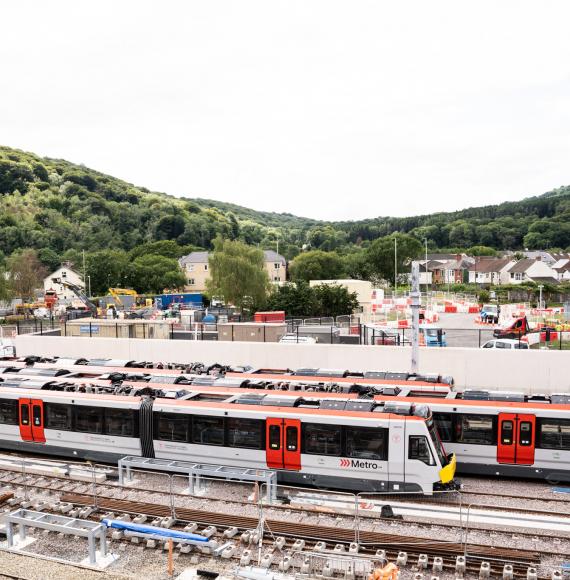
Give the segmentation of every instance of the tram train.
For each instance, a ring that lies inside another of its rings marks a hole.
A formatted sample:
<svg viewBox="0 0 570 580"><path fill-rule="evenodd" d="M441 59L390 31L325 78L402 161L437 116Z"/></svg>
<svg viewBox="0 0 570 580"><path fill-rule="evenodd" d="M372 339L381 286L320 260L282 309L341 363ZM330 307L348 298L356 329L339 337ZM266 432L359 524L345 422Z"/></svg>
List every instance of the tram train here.
<svg viewBox="0 0 570 580"><path fill-rule="evenodd" d="M165 397L177 397L176 386L184 387L186 395L190 392L209 392L210 396L228 394L238 388L242 391L256 389L258 393L270 393L280 389L280 395L297 396L310 397L312 392L332 399L342 392L344 399L357 398L373 399L378 402L398 400L429 406L432 411L438 434L446 450L458 458L458 473L489 474L500 476L531 477L552 481L570 481L570 394L559 394L526 396L521 393L467 390L460 394L447 385L394 381L389 385L384 382L370 381L355 383L349 379L343 382L341 377L325 382L310 376L226 372L223 377L202 377L199 381L185 374L182 385L166 385L174 380L166 375L153 375L140 383L126 375L127 369L122 369L124 377L121 386L166 390ZM72 384L76 381L70 372L64 376L53 377ZM95 379L93 383L104 385L109 383ZM43 377L43 381L47 384L50 377ZM24 368L13 377L26 372ZM98 379L106 375L99 373Z"/></svg>
<svg viewBox="0 0 570 580"><path fill-rule="evenodd" d="M359 400L351 397L325 399L315 393L309 398L233 390L215 398L208 392L189 392L181 387L166 388L170 398L149 396L150 388L144 395L98 394L54 389L53 379L50 386L29 383L0 385L0 448L112 462L129 455L253 468L268 468L277 470L278 482L363 491L408 491L430 494L439 489L454 489L455 456L445 454L428 406Z"/></svg>

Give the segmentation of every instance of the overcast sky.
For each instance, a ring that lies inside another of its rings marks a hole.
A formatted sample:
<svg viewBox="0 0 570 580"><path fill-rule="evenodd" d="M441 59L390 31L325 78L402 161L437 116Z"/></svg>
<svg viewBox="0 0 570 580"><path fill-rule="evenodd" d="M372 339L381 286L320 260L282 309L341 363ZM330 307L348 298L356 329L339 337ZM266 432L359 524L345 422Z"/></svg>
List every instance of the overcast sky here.
<svg viewBox="0 0 570 580"><path fill-rule="evenodd" d="M401 1L189 1L17 1L2 3L0 45L0 143L47 156L64 158L146 187L172 194L228 201L261 210L284 211L321 219L355 219L384 215L412 215L519 199L570 183L570 1Z"/></svg>

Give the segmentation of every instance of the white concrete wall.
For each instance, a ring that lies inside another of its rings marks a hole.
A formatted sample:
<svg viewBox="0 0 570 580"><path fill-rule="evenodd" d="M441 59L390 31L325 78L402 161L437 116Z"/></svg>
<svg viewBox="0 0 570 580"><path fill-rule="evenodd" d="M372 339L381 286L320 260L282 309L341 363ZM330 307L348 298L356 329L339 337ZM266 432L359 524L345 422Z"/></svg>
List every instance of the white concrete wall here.
<svg viewBox="0 0 570 580"><path fill-rule="evenodd" d="M301 345L293 344L129 339L62 337L44 337L36 335L19 335L15 340L18 357L30 354L87 357L102 357L169 362L197 362L241 365L249 364L255 367L292 368L309 367L340 368L352 370L379 370L402 371L409 370L411 350L406 347L341 345ZM420 352L420 372L454 376L458 388L487 388L541 393L554 392L570 392L570 351L539 351L454 348L422 348Z"/></svg>

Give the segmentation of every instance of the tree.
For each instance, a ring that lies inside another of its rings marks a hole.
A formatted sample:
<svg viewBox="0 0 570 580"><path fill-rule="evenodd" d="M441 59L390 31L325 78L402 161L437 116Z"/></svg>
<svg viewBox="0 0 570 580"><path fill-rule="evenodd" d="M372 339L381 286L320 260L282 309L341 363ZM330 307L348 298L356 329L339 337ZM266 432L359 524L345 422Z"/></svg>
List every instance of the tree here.
<svg viewBox="0 0 570 580"><path fill-rule="evenodd" d="M345 315L352 314L359 304L356 292L349 292L345 286L334 284L321 284L313 287L317 301L319 305L319 316L330 316L335 317L341 315Z"/></svg>
<svg viewBox="0 0 570 580"><path fill-rule="evenodd" d="M149 254L161 255L166 257L178 259L182 256L191 252L194 248L191 246L182 246L173 240L162 240L154 242L149 242L137 246L131 250L129 254L132 259Z"/></svg>
<svg viewBox="0 0 570 580"><path fill-rule="evenodd" d="M33 298L35 290L41 287L43 279L47 276L48 272L39 260L36 251L32 249L24 249L13 253L7 261L7 266L9 271L10 283L12 289L15 295L25 300Z"/></svg>
<svg viewBox="0 0 570 580"><path fill-rule="evenodd" d="M214 240L214 250L209 258L210 278L207 282L207 286L210 296L223 298L225 304L232 304L240 308L248 307L253 308L258 307L265 303L270 284L268 275L265 269L263 252L240 241L225 240L219 237Z"/></svg>
<svg viewBox="0 0 570 580"><path fill-rule="evenodd" d="M186 279L178 264L177 260L158 255L150 254L136 258L129 268L129 280L134 289L142 293L160 293L165 289L177 289L185 285Z"/></svg>
<svg viewBox="0 0 570 580"><path fill-rule="evenodd" d="M268 310L275 311L285 311L287 316L300 317L310 317L318 315L319 305L314 290L306 282L302 280L296 283L289 283L275 288L270 295L267 304Z"/></svg>
<svg viewBox="0 0 570 580"><path fill-rule="evenodd" d="M470 256L497 256L497 251L493 248L486 246L481 245L477 245L472 247L468 249L466 253Z"/></svg>
<svg viewBox="0 0 570 580"><path fill-rule="evenodd" d="M41 248L38 252L38 258L47 269L51 272L55 271L61 263L61 259L57 252L50 248Z"/></svg>
<svg viewBox="0 0 570 580"><path fill-rule="evenodd" d="M156 226L156 237L160 240L172 240L177 238L182 235L185 229L185 222L183 217L179 215L166 215L160 218Z"/></svg>
<svg viewBox="0 0 570 580"><path fill-rule="evenodd" d="M10 283L8 274L5 270L3 266L0 266L0 301L4 301L9 300L12 296L12 291Z"/></svg>
<svg viewBox="0 0 570 580"><path fill-rule="evenodd" d="M394 239L397 238L397 264L398 274L410 271L410 261L421 258L423 251L423 246L418 240L411 236L404 234L397 234L394 236L380 238L371 243L370 247L366 250L366 257L369 270L369 276L373 281L378 282L382 280L393 282L395 274L394 268L395 254L395 246Z"/></svg>
<svg viewBox="0 0 570 580"><path fill-rule="evenodd" d="M334 252L327 252L317 250L299 254L291 264L289 270L291 280L296 281L303 280L308 282L311 280L327 280L339 278L343 273L343 260Z"/></svg>
<svg viewBox="0 0 570 580"><path fill-rule="evenodd" d="M91 288L91 294L95 296L102 296L108 294L108 287L124 287L125 283L129 280L129 258L127 254L124 250L101 250L86 255L86 274L89 276Z"/></svg>

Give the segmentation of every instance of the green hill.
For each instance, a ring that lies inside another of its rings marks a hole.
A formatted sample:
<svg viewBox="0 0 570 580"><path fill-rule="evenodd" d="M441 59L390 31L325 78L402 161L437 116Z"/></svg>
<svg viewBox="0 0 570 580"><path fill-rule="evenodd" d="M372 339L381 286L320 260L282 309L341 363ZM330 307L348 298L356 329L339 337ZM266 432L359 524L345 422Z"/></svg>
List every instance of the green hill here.
<svg viewBox="0 0 570 580"><path fill-rule="evenodd" d="M397 231L409 233L421 240L427 237L432 248L487 246L499 249L570 247L570 186L519 201L452 212L406 218L379 217L360 221L324 222L283 213L260 212L237 205L202 199L178 198L139 187L80 165L57 159L46 158L6 147L0 147L0 249L6 256L21 248L48 249L59 257L84 249L89 252L110 248L129 250L146 243L170 239L183 248L208 248L217 234L274 249L278 239L280 252L292 259L305 244L312 248L349 253L375 239Z"/></svg>

